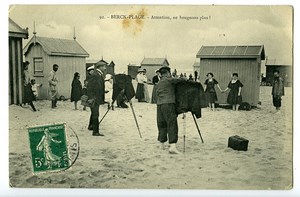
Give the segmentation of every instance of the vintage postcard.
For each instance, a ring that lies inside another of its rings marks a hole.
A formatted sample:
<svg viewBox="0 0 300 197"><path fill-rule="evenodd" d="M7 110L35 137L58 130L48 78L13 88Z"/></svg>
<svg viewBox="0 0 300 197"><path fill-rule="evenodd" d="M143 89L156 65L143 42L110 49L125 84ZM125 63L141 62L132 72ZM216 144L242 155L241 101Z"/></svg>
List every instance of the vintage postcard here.
<svg viewBox="0 0 300 197"><path fill-rule="evenodd" d="M288 5L251 5L245 6L219 5L26 5L9 5L9 47L9 180L11 188L79 188L120 189L251 190L293 190L293 174L293 7Z"/></svg>

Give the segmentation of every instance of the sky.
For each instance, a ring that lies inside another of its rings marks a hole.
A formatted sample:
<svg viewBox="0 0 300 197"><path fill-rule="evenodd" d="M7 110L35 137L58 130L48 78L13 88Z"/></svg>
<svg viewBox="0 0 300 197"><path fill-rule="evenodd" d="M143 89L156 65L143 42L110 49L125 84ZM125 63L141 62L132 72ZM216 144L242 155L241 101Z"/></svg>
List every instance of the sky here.
<svg viewBox="0 0 300 197"><path fill-rule="evenodd" d="M167 58L172 69L176 68L180 72L192 72L192 65L199 60L196 55L202 45L264 45L266 55L270 59L279 59L287 64L292 64L292 55L293 37L292 24L293 8L289 6L205 6L184 6L180 5L174 6L145 6L140 5L134 6L73 5L10 5L9 10L9 17L23 28L29 27L29 38L33 37L34 23L37 36L72 39L75 30L76 39L90 55L89 59L103 59L107 61L114 61L117 73L126 72L128 63L140 65L144 57L159 58ZM136 20L132 19L112 19L111 15L144 15L145 19ZM171 19L151 19L153 16L171 17ZM179 17L198 17L198 19L180 19ZM29 40L24 40L24 47ZM264 71L264 65L261 70Z"/></svg>

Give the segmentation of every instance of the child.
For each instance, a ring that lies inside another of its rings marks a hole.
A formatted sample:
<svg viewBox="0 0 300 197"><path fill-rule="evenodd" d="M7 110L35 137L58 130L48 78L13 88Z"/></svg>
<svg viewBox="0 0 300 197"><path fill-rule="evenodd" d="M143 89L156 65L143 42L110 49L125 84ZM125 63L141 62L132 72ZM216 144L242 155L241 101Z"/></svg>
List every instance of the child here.
<svg viewBox="0 0 300 197"><path fill-rule="evenodd" d="M39 95L38 96L39 88L43 85L41 84L36 84L36 80L35 79L31 79L31 82L32 90L36 100L37 100L37 99Z"/></svg>
<svg viewBox="0 0 300 197"><path fill-rule="evenodd" d="M86 80L84 80L84 85L82 89L82 95L86 95L87 97L87 85L88 81ZM86 107L84 104L83 110L86 111Z"/></svg>
<svg viewBox="0 0 300 197"><path fill-rule="evenodd" d="M113 111L112 100L112 96L113 86L113 82L112 75L108 74L106 74L105 83L105 102L108 103L108 107L110 107L111 105L112 109Z"/></svg>

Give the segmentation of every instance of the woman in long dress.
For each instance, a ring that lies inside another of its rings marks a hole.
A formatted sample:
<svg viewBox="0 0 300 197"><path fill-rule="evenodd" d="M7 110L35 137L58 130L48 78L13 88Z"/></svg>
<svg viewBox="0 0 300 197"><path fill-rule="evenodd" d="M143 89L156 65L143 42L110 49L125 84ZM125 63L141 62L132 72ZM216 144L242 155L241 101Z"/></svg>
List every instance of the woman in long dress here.
<svg viewBox="0 0 300 197"><path fill-rule="evenodd" d="M238 78L238 73L233 73L232 75L232 79L229 83L227 87L223 92L225 92L229 89L230 90L227 99L227 103L231 104L232 106L232 110L234 111L238 111L238 109L242 101L241 90L243 86L243 85Z"/></svg>
<svg viewBox="0 0 300 197"><path fill-rule="evenodd" d="M222 91L218 83L218 82L214 77L213 73L211 73L211 72L206 75L207 77L206 81L204 82L205 86L205 92L207 99L209 103L209 110L210 108L213 112L215 109L215 102L218 100L215 88L216 85L220 91Z"/></svg>
<svg viewBox="0 0 300 197"><path fill-rule="evenodd" d="M81 99L82 93L82 85L79 79L80 79L80 76L78 72L75 72L74 75L73 81L72 81L71 98L71 102L75 101L74 102L74 104L75 110L79 109L77 107L77 102Z"/></svg>
<svg viewBox="0 0 300 197"><path fill-rule="evenodd" d="M135 98L138 99L138 102L144 102L145 100L145 95L144 93L145 89L144 91L145 78L143 74L144 70L140 68L138 69L138 73L136 77L137 85L136 94Z"/></svg>
<svg viewBox="0 0 300 197"><path fill-rule="evenodd" d="M147 82L148 80L146 74L146 70L145 68L143 72L144 80L144 88L145 102L149 103L150 102L150 98L148 90L148 86Z"/></svg>

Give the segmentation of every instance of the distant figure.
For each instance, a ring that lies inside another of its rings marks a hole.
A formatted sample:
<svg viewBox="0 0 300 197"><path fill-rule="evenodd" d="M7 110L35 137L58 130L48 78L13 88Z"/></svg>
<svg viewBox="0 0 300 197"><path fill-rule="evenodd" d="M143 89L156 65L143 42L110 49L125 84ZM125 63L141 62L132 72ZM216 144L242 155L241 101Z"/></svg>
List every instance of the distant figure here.
<svg viewBox="0 0 300 197"><path fill-rule="evenodd" d="M53 69L49 74L48 79L49 87L49 91L51 98L51 102L52 106L51 104L52 109L53 109L57 107L58 93L57 87L58 83L58 80L56 76L56 72L58 71L58 67L60 67L56 64L53 65Z"/></svg>
<svg viewBox="0 0 300 197"><path fill-rule="evenodd" d="M87 97L87 86L88 80L84 80L84 84L82 90L82 95L86 95ZM86 106L84 104L83 108L84 112L86 110Z"/></svg>
<svg viewBox="0 0 300 197"><path fill-rule="evenodd" d="M156 72L156 75L152 78L152 82L154 86L153 87L151 101L151 103L155 104L157 101L156 90L156 86L160 79L160 75L159 70L154 71Z"/></svg>
<svg viewBox="0 0 300 197"><path fill-rule="evenodd" d="M148 90L148 83L147 85L148 79L146 74L147 72L145 68L143 72L144 78L144 82L145 80L144 87L145 100L148 104L150 102L150 98Z"/></svg>
<svg viewBox="0 0 300 197"><path fill-rule="evenodd" d="M144 70L141 68L139 68L138 71L138 73L136 77L137 85L136 94L135 98L138 99L138 102L145 102L145 95L144 90L145 92L144 86L146 82L145 78L143 74Z"/></svg>
<svg viewBox="0 0 300 197"><path fill-rule="evenodd" d="M221 92L225 92L229 89L230 90L227 99L227 103L231 104L232 106L232 110L234 111L238 111L239 105L240 105L242 101L241 90L243 86L243 85L238 78L238 73L233 73L232 75L232 79L229 83L226 89L223 91Z"/></svg>
<svg viewBox="0 0 300 197"><path fill-rule="evenodd" d="M76 73L75 71L72 83L71 94L71 102L75 101L74 102L74 106L75 110L78 110L77 106L77 102L81 99L82 93L82 85L80 81L80 75L77 71Z"/></svg>
<svg viewBox="0 0 300 197"><path fill-rule="evenodd" d="M87 68L87 74L86 78L88 81L94 72L94 65L93 65Z"/></svg>
<svg viewBox="0 0 300 197"><path fill-rule="evenodd" d="M193 81L194 80L192 74L191 75L190 73L189 78L188 80L192 80Z"/></svg>
<svg viewBox="0 0 300 197"><path fill-rule="evenodd" d="M187 79L187 76L185 72L183 75L184 80L185 79Z"/></svg>
<svg viewBox="0 0 300 197"><path fill-rule="evenodd" d="M212 74L211 72L206 75L207 77L206 81L204 82L205 88L204 86L206 96L209 103L209 109L213 111L215 110L215 103L217 100L217 93L216 95L215 84L218 87L221 92L223 92L222 91L218 83L218 82L214 77L213 72Z"/></svg>
<svg viewBox="0 0 300 197"><path fill-rule="evenodd" d="M281 106L281 97L284 96L284 83L283 79L279 75L280 72L278 70L274 70L273 72L274 76L273 82L272 91L273 104L276 109L277 113L280 110Z"/></svg>
<svg viewBox="0 0 300 197"><path fill-rule="evenodd" d="M28 70L28 65L31 64L27 61L23 63L24 72L23 75L24 82L23 80L24 90L24 104L28 103L31 107L33 111L36 111L36 109L33 103L33 101L35 101L36 100L32 90L31 81L30 83L30 78Z"/></svg>
<svg viewBox="0 0 300 197"><path fill-rule="evenodd" d="M43 85L41 84L36 84L36 80L35 79L31 79L31 84L33 93L35 97L35 99L36 101L39 96L38 92L39 94L39 88Z"/></svg>
<svg viewBox="0 0 300 197"><path fill-rule="evenodd" d="M194 71L195 81L197 81L198 77L198 72L196 71Z"/></svg>
<svg viewBox="0 0 300 197"><path fill-rule="evenodd" d="M181 73L179 77L182 78L185 76Z"/></svg>
<svg viewBox="0 0 300 197"><path fill-rule="evenodd" d="M112 107L113 110L112 102L112 98L113 86L113 82L112 75L110 74L106 74L105 81L105 102L108 103L108 107Z"/></svg>

